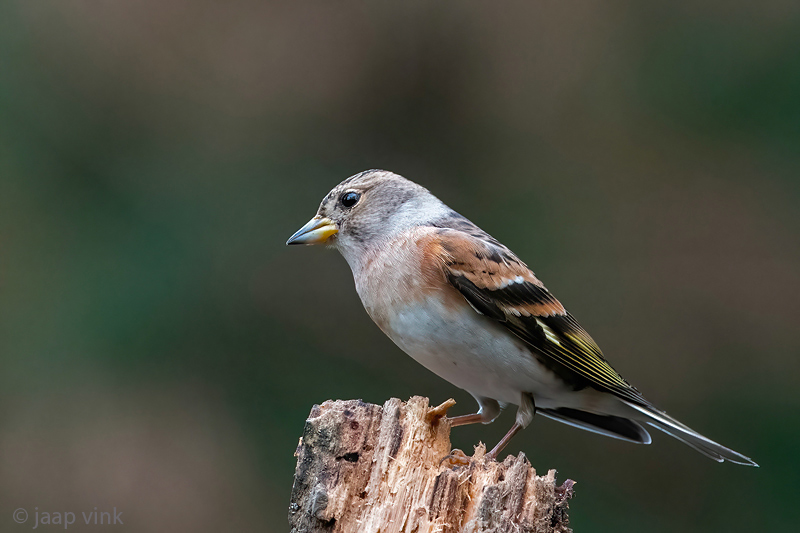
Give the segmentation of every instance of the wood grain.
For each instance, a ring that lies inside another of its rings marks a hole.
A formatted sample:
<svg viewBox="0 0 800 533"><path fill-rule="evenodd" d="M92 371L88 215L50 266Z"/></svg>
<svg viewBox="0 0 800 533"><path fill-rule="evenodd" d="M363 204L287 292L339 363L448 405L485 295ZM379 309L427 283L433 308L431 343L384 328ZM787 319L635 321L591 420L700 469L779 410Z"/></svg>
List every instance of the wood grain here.
<svg viewBox="0 0 800 533"><path fill-rule="evenodd" d="M485 460L485 448L481 444L463 466L454 466L441 459L450 453L450 422L441 416L454 401L431 410L427 398L413 397L406 403L393 398L381 406L354 400L325 402L312 408L296 453L297 465L291 496L289 519L292 533L340 532L377 533L406 532L410 533L569 532L567 512L568 502L573 493L571 479L557 487L553 469L544 476L537 476L524 454L509 456L501 463Z"/></svg>

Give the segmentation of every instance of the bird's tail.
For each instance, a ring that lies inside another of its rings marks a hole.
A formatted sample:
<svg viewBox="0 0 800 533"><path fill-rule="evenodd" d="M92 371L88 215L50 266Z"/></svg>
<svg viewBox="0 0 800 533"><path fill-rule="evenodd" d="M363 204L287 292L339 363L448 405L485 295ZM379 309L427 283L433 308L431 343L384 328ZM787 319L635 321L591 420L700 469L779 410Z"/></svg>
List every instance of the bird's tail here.
<svg viewBox="0 0 800 533"><path fill-rule="evenodd" d="M602 415L574 409L564 408L543 408L536 410L536 413L569 425L603 435L631 442L642 444L650 444L651 437L644 427L638 422L627 418L609 415Z"/></svg>
<svg viewBox="0 0 800 533"><path fill-rule="evenodd" d="M719 462L728 461L738 464L750 466L759 466L753 460L702 435L676 420L665 413L649 406L645 406L622 400L629 406L647 417L642 421L666 433L710 458Z"/></svg>

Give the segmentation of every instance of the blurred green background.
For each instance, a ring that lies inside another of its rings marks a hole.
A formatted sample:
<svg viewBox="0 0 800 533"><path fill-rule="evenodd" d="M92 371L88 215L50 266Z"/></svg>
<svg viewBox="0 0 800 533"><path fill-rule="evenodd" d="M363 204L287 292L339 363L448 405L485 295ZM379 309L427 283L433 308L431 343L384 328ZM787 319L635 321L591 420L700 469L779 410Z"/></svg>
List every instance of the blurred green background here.
<svg viewBox="0 0 800 533"><path fill-rule="evenodd" d="M381 403L391 397L457 398L456 415L474 410L472 399L404 356L365 316L344 260L329 249L284 247L286 238L313 215L321 198L341 179L367 168L387 168L418 182L518 252L593 335L616 368L652 400L682 421L760 462L760 470L715 463L661 433L651 446L633 446L538 418L507 450L524 450L540 473L552 468L579 482L570 517L576 532L791 530L800 519L797 478L800 474L800 338L800 5L796 2L358 2L172 1L117 2L50 0L0 3L0 531L24 531L10 516L15 508L73 512L118 507L129 531L285 531L296 445L311 405L333 397ZM457 428L452 443L467 450L479 440L494 444L512 424L513 411L491 426Z"/></svg>

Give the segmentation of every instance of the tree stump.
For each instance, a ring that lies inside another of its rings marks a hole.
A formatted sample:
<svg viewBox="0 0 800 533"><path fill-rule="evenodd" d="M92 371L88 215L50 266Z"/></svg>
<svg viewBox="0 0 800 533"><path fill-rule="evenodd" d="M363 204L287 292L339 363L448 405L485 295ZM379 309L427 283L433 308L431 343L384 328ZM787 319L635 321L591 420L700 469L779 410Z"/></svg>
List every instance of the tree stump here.
<svg viewBox="0 0 800 533"><path fill-rule="evenodd" d="M382 406L365 403L359 400L327 401L312 408L295 455L298 459L291 497L289 517L292 533L338 532L347 533L432 532L441 533L570 532L567 515L568 499L573 495L572 480L556 487L554 469L543 476L537 476L524 454L509 456L501 463L484 459L485 448L481 443L466 465L454 466L441 459L450 454L450 424L444 413L455 403L452 399L436 408L430 408L427 398L413 397L406 403L392 398Z"/></svg>

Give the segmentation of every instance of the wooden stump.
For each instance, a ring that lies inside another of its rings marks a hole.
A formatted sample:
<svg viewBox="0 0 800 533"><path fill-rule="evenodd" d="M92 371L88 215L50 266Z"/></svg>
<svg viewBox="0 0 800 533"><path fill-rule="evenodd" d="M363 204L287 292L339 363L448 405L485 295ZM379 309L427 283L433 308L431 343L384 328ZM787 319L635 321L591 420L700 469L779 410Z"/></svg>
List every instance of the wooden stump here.
<svg viewBox="0 0 800 533"><path fill-rule="evenodd" d="M333 532L353 533L426 532L448 533L569 532L567 510L573 483L570 479L556 487L554 469L543 476L537 476L524 454L507 457L502 463L484 460L485 448L480 444L466 466L453 466L440 460L450 453L450 423L442 416L453 403L452 399L434 410L429 407L427 398L413 397L406 404L394 398L380 406L356 400L328 401L312 408L295 455L298 459L291 497L289 517L292 533Z"/></svg>

